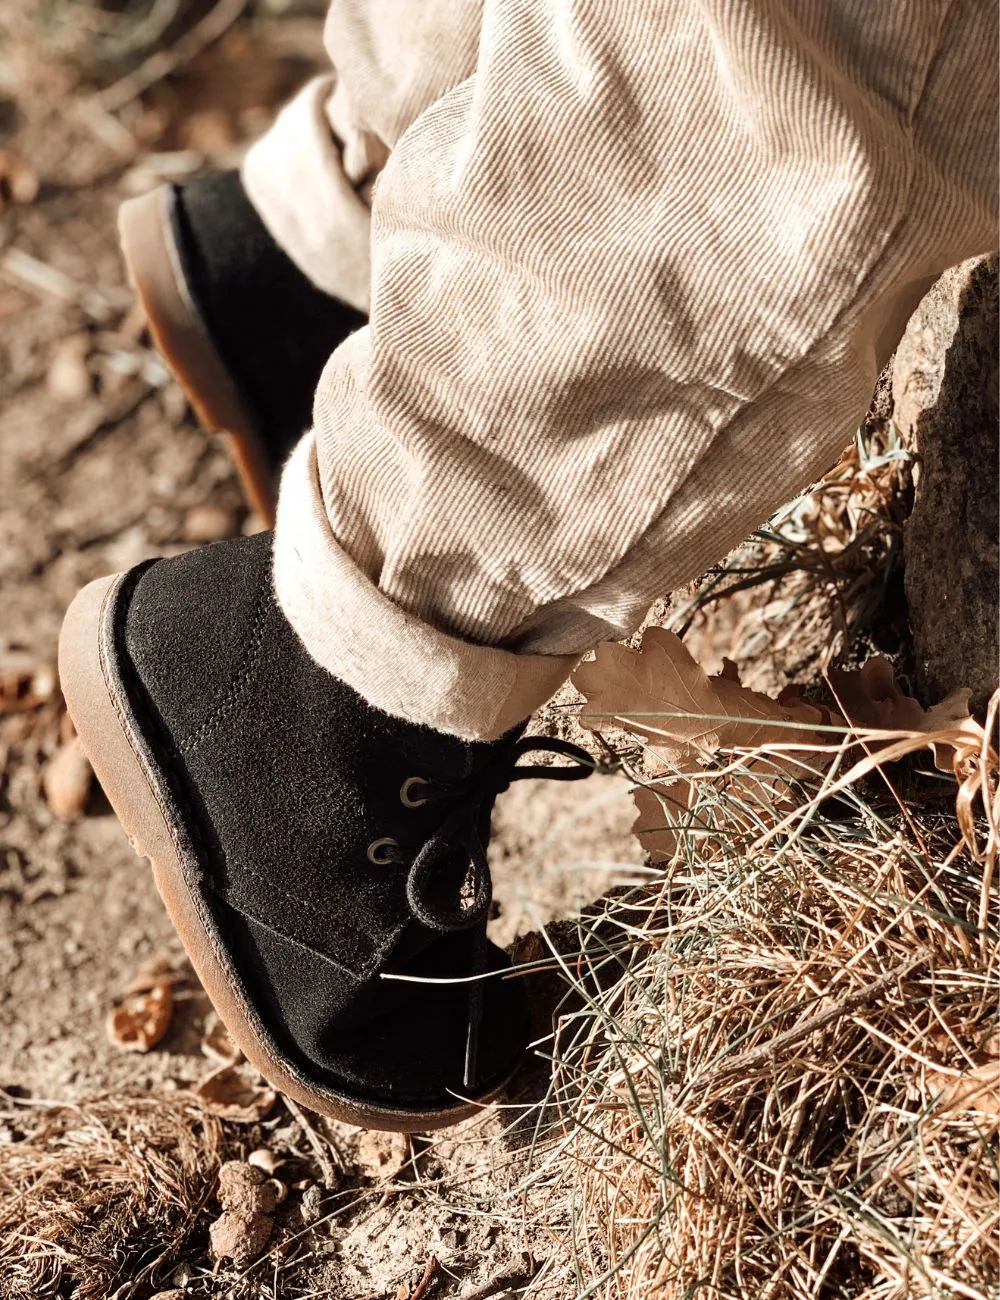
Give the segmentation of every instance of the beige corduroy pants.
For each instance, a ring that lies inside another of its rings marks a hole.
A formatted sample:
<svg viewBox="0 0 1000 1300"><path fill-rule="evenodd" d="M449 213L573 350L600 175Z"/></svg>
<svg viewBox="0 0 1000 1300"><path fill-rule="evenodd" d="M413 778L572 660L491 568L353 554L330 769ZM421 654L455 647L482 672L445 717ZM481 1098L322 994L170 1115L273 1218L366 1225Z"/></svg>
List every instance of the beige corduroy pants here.
<svg viewBox="0 0 1000 1300"><path fill-rule="evenodd" d="M924 289L943 268L997 245L997 4L990 0L485 0L334 0L326 32L335 72L305 88L246 157L245 186L273 235L316 284L371 312L370 323L332 354L316 393L314 424L289 461L281 484L274 572L280 602L313 657L385 711L468 736L493 737L540 705L593 643L629 634L654 598L702 571L837 458L863 414L876 378Z"/></svg>

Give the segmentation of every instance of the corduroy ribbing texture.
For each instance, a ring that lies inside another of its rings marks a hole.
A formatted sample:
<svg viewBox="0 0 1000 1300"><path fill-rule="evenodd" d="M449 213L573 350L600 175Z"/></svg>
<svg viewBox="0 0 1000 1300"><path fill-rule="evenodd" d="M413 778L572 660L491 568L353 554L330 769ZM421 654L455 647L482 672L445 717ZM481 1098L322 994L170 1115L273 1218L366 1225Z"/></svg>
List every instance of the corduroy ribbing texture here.
<svg viewBox="0 0 1000 1300"><path fill-rule="evenodd" d="M988 0L676 0L504 0L425 7L412 0L337 0L326 31L337 75L311 91L313 134L295 127L294 105L248 160L252 199L284 247L314 279L337 278L343 232L370 209L370 324L334 352L321 378L314 409L314 454L293 459L282 492L313 496L320 514L288 509L279 515L275 575L282 604L311 654L384 710L415 717L396 685L431 677L437 636L531 656L578 656L600 639L627 635L655 597L695 576L834 460L862 416L876 376L925 288L942 269L997 244L997 10ZM512 701L508 672L468 700L454 729L487 737L499 716L536 707L546 674L525 674L523 697ZM381 600L428 632L372 657L344 652ZM443 725L448 701L432 691L417 721ZM323 204L287 183L305 172L326 190ZM298 543L318 517L325 522L324 547ZM314 599L324 580L351 598Z"/></svg>

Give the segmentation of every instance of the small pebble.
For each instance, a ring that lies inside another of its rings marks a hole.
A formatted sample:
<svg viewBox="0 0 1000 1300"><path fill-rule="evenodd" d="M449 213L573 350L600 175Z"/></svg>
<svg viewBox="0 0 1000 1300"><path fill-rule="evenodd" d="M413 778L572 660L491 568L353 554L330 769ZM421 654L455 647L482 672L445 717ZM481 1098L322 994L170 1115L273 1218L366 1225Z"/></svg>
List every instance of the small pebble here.
<svg viewBox="0 0 1000 1300"><path fill-rule="evenodd" d="M235 537L239 531L238 523L235 513L226 507L207 503L190 508L186 513L183 526L183 536L188 542L205 543Z"/></svg>
<svg viewBox="0 0 1000 1300"><path fill-rule="evenodd" d="M279 1165L279 1158L269 1148L258 1148L251 1153L246 1160L248 1164L262 1170L269 1175L273 1174Z"/></svg>
<svg viewBox="0 0 1000 1300"><path fill-rule="evenodd" d="M258 1212L244 1212L227 1209L210 1227L210 1238L213 1254L216 1259L231 1258L236 1268L244 1268L255 1260L263 1250L271 1234L273 1223L268 1215Z"/></svg>
<svg viewBox="0 0 1000 1300"><path fill-rule="evenodd" d="M60 402L70 403L83 401L92 392L92 378L87 366L87 359L90 348L90 338L85 332L64 338L55 348L46 377L46 385L49 395Z"/></svg>
<svg viewBox="0 0 1000 1300"><path fill-rule="evenodd" d="M90 797L93 779L93 772L78 739L74 738L61 745L47 765L42 774L42 784L49 809L60 819L70 820L82 817Z"/></svg>
<svg viewBox="0 0 1000 1300"><path fill-rule="evenodd" d="M323 1211L324 1191L318 1183L312 1183L304 1189L299 1206L299 1211L302 1222L307 1226L318 1221L321 1217Z"/></svg>
<svg viewBox="0 0 1000 1300"><path fill-rule="evenodd" d="M181 388L175 383L171 382L164 385L160 392L160 401L164 414L170 423L175 427L181 425L186 418L189 406L187 397Z"/></svg>

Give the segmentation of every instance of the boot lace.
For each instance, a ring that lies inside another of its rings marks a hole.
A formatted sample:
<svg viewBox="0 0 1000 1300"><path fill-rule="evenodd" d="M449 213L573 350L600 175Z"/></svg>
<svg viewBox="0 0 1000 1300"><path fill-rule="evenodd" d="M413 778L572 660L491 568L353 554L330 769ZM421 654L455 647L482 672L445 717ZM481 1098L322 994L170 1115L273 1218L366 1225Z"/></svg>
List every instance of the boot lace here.
<svg viewBox="0 0 1000 1300"><path fill-rule="evenodd" d="M492 900L492 888L487 856L488 826L487 812L495 799L515 782L526 779L579 780L598 772L608 773L618 768L618 762L601 763L581 747L559 738L523 736L492 758L485 766L461 782L447 783L420 780L419 797L409 804L441 802L450 804L448 813L411 860L396 842L384 840L381 860L409 866L406 882L407 903L414 918L428 929L443 934L475 929L468 999L468 1023L462 1086L473 1089L476 1075L479 1036L483 1015L483 980L487 958L486 921ZM464 884L453 905L431 893L443 862L460 860L463 855L467 865ZM571 759L572 767L520 762L524 757L541 752Z"/></svg>

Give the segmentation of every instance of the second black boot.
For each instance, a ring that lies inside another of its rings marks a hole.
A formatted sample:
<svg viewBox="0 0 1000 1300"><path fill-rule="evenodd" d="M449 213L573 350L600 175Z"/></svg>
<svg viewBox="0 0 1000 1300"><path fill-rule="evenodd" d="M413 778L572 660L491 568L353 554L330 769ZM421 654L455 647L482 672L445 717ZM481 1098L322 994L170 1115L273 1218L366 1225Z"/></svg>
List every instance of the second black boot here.
<svg viewBox="0 0 1000 1300"><path fill-rule="evenodd" d="M168 185L123 204L119 217L121 242L129 274L142 303L153 339L206 427L228 433L233 457L249 503L269 525L273 521L278 475L288 452L311 424L312 402L319 376L330 355L344 338L367 323L364 315L314 286L273 240L247 196L236 170L202 176L184 186Z"/></svg>
<svg viewBox="0 0 1000 1300"><path fill-rule="evenodd" d="M284 1092L314 1110L369 1127L416 1131L453 1122L496 1093L521 1060L526 1038L526 1011L520 980L511 977L509 959L485 937L491 890L486 855L493 798L512 780L528 775L585 776L593 761L566 742L520 738L520 728L497 741L472 743L385 715L312 661L275 602L271 572L271 534L264 533L148 564L91 584L72 602L60 639L60 682L84 749L137 851L151 860L155 881L203 986L236 1042L253 1064ZM540 768L517 763L538 748L577 760L574 766Z"/></svg>

